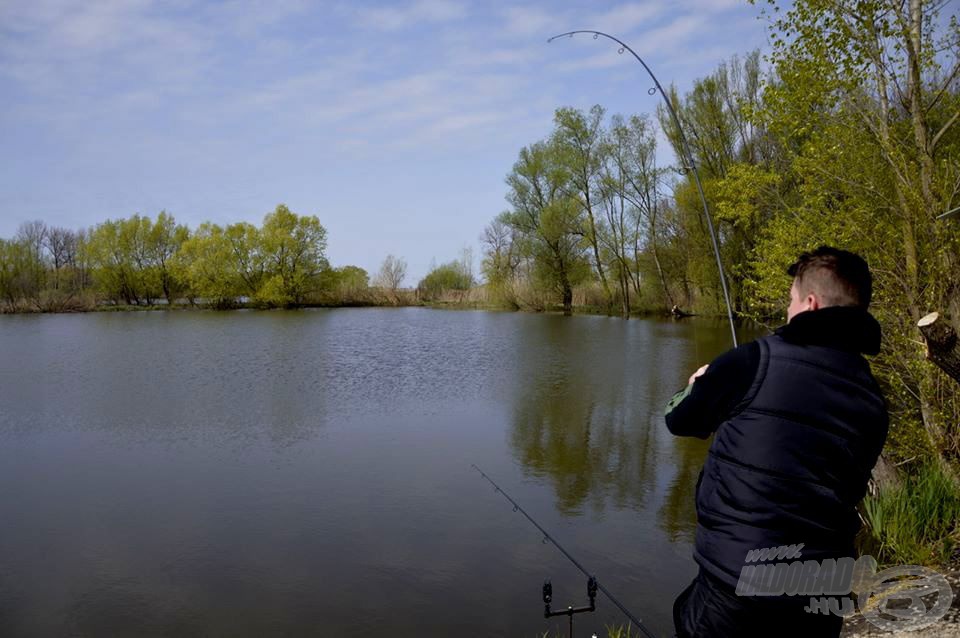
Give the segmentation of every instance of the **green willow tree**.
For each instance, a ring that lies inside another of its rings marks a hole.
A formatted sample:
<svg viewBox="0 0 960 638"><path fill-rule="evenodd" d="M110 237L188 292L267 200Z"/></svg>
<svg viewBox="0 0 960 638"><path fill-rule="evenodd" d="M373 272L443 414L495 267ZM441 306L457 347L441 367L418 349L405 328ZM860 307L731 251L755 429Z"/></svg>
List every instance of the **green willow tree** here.
<svg viewBox="0 0 960 638"><path fill-rule="evenodd" d="M259 240L260 254L264 264L266 277L256 296L269 305L288 306L304 304L308 295L317 290L318 276L329 267L325 254L326 246L326 231L316 216L298 216L282 204L264 218Z"/></svg>
<svg viewBox="0 0 960 638"><path fill-rule="evenodd" d="M237 223L224 228L214 224L202 224L192 238L184 242L178 254L177 267L185 276L193 293L214 306L229 307L244 296L263 306L282 307L302 305L326 283L329 287L333 278L322 276L330 268L325 255L326 231L316 216L299 216L281 204L272 212L266 215L260 228L246 222Z"/></svg>
<svg viewBox="0 0 960 638"><path fill-rule="evenodd" d="M251 298L256 298L260 290L266 271L266 265L261 245L261 234L259 229L251 223L245 222L240 222L227 226L224 230L224 237L229 245L231 257L230 266L238 280L238 294Z"/></svg>
<svg viewBox="0 0 960 638"><path fill-rule="evenodd" d="M464 292L470 289L474 283L473 276L464 260L456 260L440 265L434 268L419 282L417 287L421 299L429 301L438 298L444 291L453 291Z"/></svg>
<svg viewBox="0 0 960 638"><path fill-rule="evenodd" d="M559 296L564 311L571 312L575 287L579 286L585 303L600 306L611 312L618 306L621 316L630 317L635 302L649 305L655 296L667 300L658 304L668 309L673 303L661 249L666 229L658 212L662 209L657 192L664 171L655 168L655 134L647 118L614 116L605 124L603 107L595 106L587 113L566 107L556 110L555 129L547 139L523 149L507 180L511 210L500 215L484 230L482 271L495 297L513 308L525 305L541 308L536 291ZM643 282L653 270L650 281L659 283L648 286ZM589 301L598 290L601 298Z"/></svg>
<svg viewBox="0 0 960 638"><path fill-rule="evenodd" d="M327 269L318 276L318 287L327 293L329 299L336 300L347 303L358 303L366 301L370 283L370 277L366 270L356 266L349 265L340 267Z"/></svg>
<svg viewBox="0 0 960 638"><path fill-rule="evenodd" d="M551 142L538 142L521 150L519 158L507 178L508 192L507 199L514 207L502 220L516 231L519 251L530 261L534 281L559 295L564 314L572 314L573 286L589 277L589 265L583 250L581 204L570 193L570 178L556 145Z"/></svg>
<svg viewBox="0 0 960 638"><path fill-rule="evenodd" d="M655 165L656 137L647 117L633 116L627 119L615 114L605 137L605 154L601 180L601 191L604 222L601 237L606 250L610 256L611 266L618 277L622 316L629 316L631 310L630 289L639 297L643 292L644 255L648 252L656 270L656 277L663 293L665 309L674 304L664 272L658 242L662 227L658 222L659 205L657 191L662 172Z"/></svg>
<svg viewBox="0 0 960 638"><path fill-rule="evenodd" d="M328 235L316 216L298 216L282 203L264 217L261 227L244 221L224 227L210 222L201 224L194 235L165 210L154 218L138 214L122 219L107 220L86 231L73 231L36 222L23 223L14 239L0 240L0 312L91 310L107 300L115 305L150 306L163 299L170 306L188 300L191 305L201 303L220 308L246 304L270 307L282 307L369 301L365 297L369 279L363 270L353 267L331 270L325 254Z"/></svg>
<svg viewBox="0 0 960 638"><path fill-rule="evenodd" d="M101 294L117 303L123 302L131 305L150 304L162 297L171 305L184 290L183 283L178 277L173 265L174 257L189 235L187 227L177 224L172 215L162 211L155 222L148 216L134 215L127 219L109 220L94 227L76 252L74 263L81 256L89 262L96 288ZM69 258L69 252L64 250L64 256ZM60 273L55 264L55 272Z"/></svg>
<svg viewBox="0 0 960 638"><path fill-rule="evenodd" d="M155 269L160 288L167 303L171 305L184 290L183 283L177 276L172 261L184 242L189 238L189 231L186 226L178 225L173 216L165 211L161 211L147 234L146 247L147 257L151 266Z"/></svg>
<svg viewBox="0 0 960 638"><path fill-rule="evenodd" d="M31 271L33 254L25 243L21 241L0 239L0 297L11 307L16 307L24 300L34 297Z"/></svg>
<svg viewBox="0 0 960 638"><path fill-rule="evenodd" d="M146 236L151 231L150 219L135 215L127 219L105 221L92 229L85 247L87 257L93 266L95 286L99 293L118 304L122 302L131 305L149 304L153 297L158 296L145 268L145 252Z"/></svg>
<svg viewBox="0 0 960 638"><path fill-rule="evenodd" d="M243 289L233 245L221 226L207 222L200 225L190 238L185 241L175 256L173 265L180 278L186 282L192 303L198 298L214 308L228 308L234 306Z"/></svg>
<svg viewBox="0 0 960 638"><path fill-rule="evenodd" d="M555 127L551 141L551 149L567 172L566 192L578 201L582 209L582 234L593 258L593 266L601 284L608 307L612 305L613 298L601 254L601 242L598 215L599 202L601 198L601 172L608 149L605 143L603 124L605 109L599 105L594 105L587 114L572 108L557 108L554 119Z"/></svg>

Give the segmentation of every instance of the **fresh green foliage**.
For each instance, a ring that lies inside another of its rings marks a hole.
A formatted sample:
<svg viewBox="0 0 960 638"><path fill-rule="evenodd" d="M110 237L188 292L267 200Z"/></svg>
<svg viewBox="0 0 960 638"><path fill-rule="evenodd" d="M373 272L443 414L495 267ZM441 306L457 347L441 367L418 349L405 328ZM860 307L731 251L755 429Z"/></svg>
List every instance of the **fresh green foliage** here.
<svg viewBox="0 0 960 638"><path fill-rule="evenodd" d="M325 256L326 232L316 216L298 216L281 203L273 212L266 215L261 228L248 223L232 224L225 229L213 224L203 224L193 238L184 244L180 261L195 294L214 305L222 307L234 304L239 297L245 296L259 304L270 307L302 306L310 295L320 289L320 275L330 268Z"/></svg>
<svg viewBox="0 0 960 638"><path fill-rule="evenodd" d="M573 286L590 275L582 240L582 226L581 207L576 197L569 192L569 169L561 162L561 154L556 144L551 142L538 142L521 150L519 158L507 178L508 199L514 208L501 219L516 231L519 252L527 258L529 274L541 287L559 295L564 311L568 314L572 309Z"/></svg>
<svg viewBox="0 0 960 638"><path fill-rule="evenodd" d="M938 214L955 206L960 192L957 169L960 164L960 59L960 31L955 20L941 20L938 3L923 1L906 4L889 0L807 0L791 3L767 2L774 48L770 58L773 68L755 116L780 144L781 205L759 229L747 291L753 310L770 312L783 297L780 270L801 250L829 242L864 254L875 273L873 311L884 327L884 348L874 365L889 396L893 418L887 454L897 457L937 455L955 463L960 459L960 396L956 384L924 360L915 322L930 310L945 312L956 321L960 315L960 234L956 225L936 220Z"/></svg>
<svg viewBox="0 0 960 638"><path fill-rule="evenodd" d="M319 275L318 281L319 289L334 302L345 303L354 303L365 301L369 287L369 276L365 270L356 266L349 265L325 270Z"/></svg>
<svg viewBox="0 0 960 638"><path fill-rule="evenodd" d="M0 240L0 310L45 310L90 309L95 303L91 291L118 306L153 307L161 298L168 307L186 300L222 308L246 301L263 306L293 306L306 304L324 289L323 274L331 269L325 257L326 231L315 216L298 216L282 204L266 216L260 228L244 221L224 227L204 222L193 235L164 210L155 219L137 214L125 219L107 220L85 233L47 226L40 222L25 223L13 240ZM342 272L337 284L355 290L366 289L366 273L355 269Z"/></svg>
<svg viewBox="0 0 960 638"><path fill-rule="evenodd" d="M465 291L470 289L474 282L468 264L461 260L443 264L434 268L419 282L418 287L422 299L427 300L437 299L444 291Z"/></svg>
<svg viewBox="0 0 960 638"><path fill-rule="evenodd" d="M265 280L256 293L258 299L271 306L289 306L302 304L309 293L315 290L316 277L329 266L325 257L326 241L326 231L315 216L299 216L293 213L284 205L279 205L274 212L265 216L259 239L259 254L264 263Z"/></svg>
<svg viewBox="0 0 960 638"><path fill-rule="evenodd" d="M186 282L192 296L198 298L215 307L222 308L232 306L240 293L240 277L235 267L236 262L234 252L223 228L215 224L204 223L197 230L182 246L175 258L175 269Z"/></svg>

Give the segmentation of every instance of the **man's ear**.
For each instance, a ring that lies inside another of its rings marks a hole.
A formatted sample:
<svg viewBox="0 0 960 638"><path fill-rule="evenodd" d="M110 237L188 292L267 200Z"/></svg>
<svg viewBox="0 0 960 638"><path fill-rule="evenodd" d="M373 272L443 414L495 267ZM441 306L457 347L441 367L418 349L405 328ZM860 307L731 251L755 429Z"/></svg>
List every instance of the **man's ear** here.
<svg viewBox="0 0 960 638"><path fill-rule="evenodd" d="M807 296L806 300L807 309L814 311L820 309L821 305L818 296L812 293Z"/></svg>

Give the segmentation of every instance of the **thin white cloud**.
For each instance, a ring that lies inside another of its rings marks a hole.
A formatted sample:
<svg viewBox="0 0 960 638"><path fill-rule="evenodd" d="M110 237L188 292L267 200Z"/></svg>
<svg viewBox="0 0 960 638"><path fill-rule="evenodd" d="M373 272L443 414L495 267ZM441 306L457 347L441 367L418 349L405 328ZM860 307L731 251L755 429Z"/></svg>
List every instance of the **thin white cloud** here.
<svg viewBox="0 0 960 638"><path fill-rule="evenodd" d="M699 51L701 41L713 42L708 36L712 25L709 16L696 12L686 15L681 15L666 23L638 30L623 39L638 55L648 61L652 54L662 58L665 54L683 51L685 55ZM594 44L601 50L565 60L554 65L556 69L567 72L571 72L614 67L624 63L624 56L630 57L628 51L620 51L620 47L614 42L607 41L601 38ZM574 42L580 44L587 35L573 37ZM580 50L585 51L581 45Z"/></svg>
<svg viewBox="0 0 960 638"><path fill-rule="evenodd" d="M527 37L537 35L542 35L548 37L557 31L566 28L565 19L556 12L552 12L533 6L513 7L505 9L502 13L504 31L510 35Z"/></svg>
<svg viewBox="0 0 960 638"><path fill-rule="evenodd" d="M740 8L744 5L743 0L684 0L684 4L688 6L693 10L698 10L715 13L727 11Z"/></svg>
<svg viewBox="0 0 960 638"><path fill-rule="evenodd" d="M482 111L480 112L451 114L440 119L429 127L428 131L435 134L447 134L461 131L467 129L472 129L501 121L505 117L503 112Z"/></svg>
<svg viewBox="0 0 960 638"><path fill-rule="evenodd" d="M595 25L588 28L605 31L617 31L621 33L630 32L636 28L645 26L663 13L663 3L655 2L647 2L645 3L631 3L618 6L593 18Z"/></svg>
<svg viewBox="0 0 960 638"><path fill-rule="evenodd" d="M228 0L221 2L201 5L202 16L219 25L221 31L243 36L253 36L284 20L309 11L316 4L308 0Z"/></svg>
<svg viewBox="0 0 960 638"><path fill-rule="evenodd" d="M467 9L463 3L450 0L418 0L403 7L385 6L360 9L356 14L356 19L361 26L379 31L396 31L422 24L434 24L457 20L467 16Z"/></svg>
<svg viewBox="0 0 960 638"><path fill-rule="evenodd" d="M20 87L37 94L75 100L78 94L90 93L96 85L112 82L124 74L155 87L187 86L204 73L212 46L212 39L202 25L159 15L156 4L147 0L120 2L98 0L77 4L51 2L21 3L18 9L5 14L0 25L0 72L16 81Z"/></svg>
<svg viewBox="0 0 960 638"><path fill-rule="evenodd" d="M523 37L555 35L560 32L582 29L606 31L615 36L624 35L638 28L654 23L664 15L664 3L648 0L644 2L629 2L595 13L576 12L569 10L550 10L535 6L511 7L501 12L505 32L511 35Z"/></svg>
<svg viewBox="0 0 960 638"><path fill-rule="evenodd" d="M523 47L504 47L487 49L467 48L457 48L450 50L449 62L450 66L466 71L489 67L514 67L535 62L542 58L544 47L543 43L539 43L534 47L529 46Z"/></svg>
<svg viewBox="0 0 960 638"><path fill-rule="evenodd" d="M641 44L644 51L673 51L695 43L714 40L708 37L714 27L708 16L698 12L680 16L665 25L639 32L639 39L640 45L633 47L637 49Z"/></svg>
<svg viewBox="0 0 960 638"><path fill-rule="evenodd" d="M623 55L619 54L615 44L611 43L609 45L605 44L602 51L588 55L566 59L553 65L553 68L561 71L570 72L610 68L624 63Z"/></svg>

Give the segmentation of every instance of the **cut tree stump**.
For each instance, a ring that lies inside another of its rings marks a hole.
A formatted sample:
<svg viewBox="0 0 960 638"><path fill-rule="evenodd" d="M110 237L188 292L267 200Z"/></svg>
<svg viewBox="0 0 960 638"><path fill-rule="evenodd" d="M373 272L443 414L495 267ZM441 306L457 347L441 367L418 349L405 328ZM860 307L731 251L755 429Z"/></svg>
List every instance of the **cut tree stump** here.
<svg viewBox="0 0 960 638"><path fill-rule="evenodd" d="M960 341L954 328L935 311L920 319L917 325L926 343L927 353L927 358L960 384Z"/></svg>

